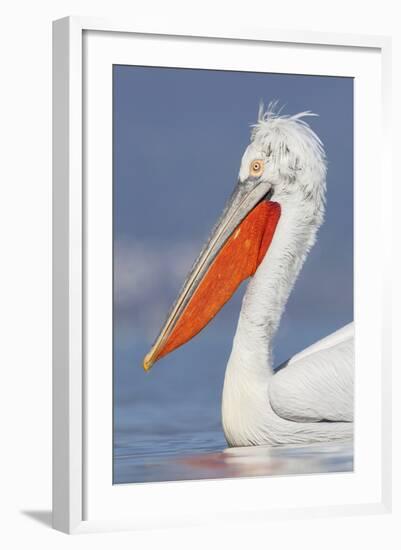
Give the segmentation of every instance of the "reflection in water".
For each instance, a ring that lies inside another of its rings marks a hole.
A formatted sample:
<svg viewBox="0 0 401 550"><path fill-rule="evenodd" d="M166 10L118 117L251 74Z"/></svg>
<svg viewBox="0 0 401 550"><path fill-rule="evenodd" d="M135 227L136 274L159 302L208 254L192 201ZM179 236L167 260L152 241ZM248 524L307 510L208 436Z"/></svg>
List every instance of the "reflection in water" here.
<svg viewBox="0 0 401 550"><path fill-rule="evenodd" d="M176 456L169 453L155 456L142 456L126 454L115 455L115 483L141 482L245 477L340 472L348 472L353 470L353 447L351 442L347 443L335 443L315 444L307 446L254 447L228 448L215 452L199 452L182 456Z"/></svg>

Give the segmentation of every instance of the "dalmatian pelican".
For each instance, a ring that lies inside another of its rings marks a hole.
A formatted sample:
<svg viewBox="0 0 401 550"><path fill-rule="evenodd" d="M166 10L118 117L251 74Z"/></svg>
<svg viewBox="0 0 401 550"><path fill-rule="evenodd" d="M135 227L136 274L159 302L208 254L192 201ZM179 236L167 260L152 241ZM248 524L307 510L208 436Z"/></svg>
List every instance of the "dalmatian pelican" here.
<svg viewBox="0 0 401 550"><path fill-rule="evenodd" d="M291 116L281 114L270 103L267 109L260 107L257 123L252 126L250 142L243 155L237 182L219 220L195 263L154 344L144 360L143 366L146 371L159 359L185 343L200 332L230 298L243 280L250 278L244 297L231 352L225 374L222 401L222 425L229 446L304 444L352 439L353 430L353 394L354 338L352 323L325 338L293 357L278 369L273 369L272 348L273 340L289 296L308 253L315 242L318 230L324 220L326 185L326 157L322 142L304 119L314 114L308 111Z"/></svg>

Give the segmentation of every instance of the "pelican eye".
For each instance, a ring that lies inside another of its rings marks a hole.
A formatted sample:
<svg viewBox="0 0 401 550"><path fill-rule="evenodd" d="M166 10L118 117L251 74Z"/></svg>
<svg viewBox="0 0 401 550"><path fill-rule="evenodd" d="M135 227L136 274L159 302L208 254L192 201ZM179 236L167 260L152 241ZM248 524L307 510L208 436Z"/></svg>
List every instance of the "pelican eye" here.
<svg viewBox="0 0 401 550"><path fill-rule="evenodd" d="M263 173L264 167L264 161L262 160L253 160L250 165L250 175L253 176L259 176Z"/></svg>

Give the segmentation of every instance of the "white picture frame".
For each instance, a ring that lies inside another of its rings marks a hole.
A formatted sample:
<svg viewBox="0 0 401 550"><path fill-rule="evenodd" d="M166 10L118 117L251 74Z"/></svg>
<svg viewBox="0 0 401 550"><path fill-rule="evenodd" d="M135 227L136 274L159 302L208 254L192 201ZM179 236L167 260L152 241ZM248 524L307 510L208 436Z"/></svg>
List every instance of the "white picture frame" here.
<svg viewBox="0 0 401 550"><path fill-rule="evenodd" d="M173 59L174 51L191 49L191 67L201 67L207 57L216 53L213 67L242 67L241 47L275 48L275 57L265 71L291 72L291 63L285 61L289 50L302 50L304 54L297 60L298 72L309 74L342 74L357 77L355 163L358 180L366 181L366 189L376 190L375 201L367 191L366 203L361 205L361 188L357 186L355 239L357 247L372 209L380 206L380 224L377 235L368 235L374 241L391 230L381 198L391 199L389 148L390 102L390 39L385 37L343 35L258 29L201 29L176 26L147 28L125 21L110 21L84 17L69 17L54 22L53 41L53 457L53 527L68 533L192 524L230 519L263 521L275 517L308 517L314 515L346 515L389 511L391 504L390 437L391 417L390 292L385 273L391 273L391 253L389 241L383 238L379 259L380 268L369 265L369 250L356 259L356 292L361 330L360 347L356 357L363 361L363 341L369 341L373 347L366 355L372 374L370 381L362 381L357 372L357 408L367 411L370 399L371 416L370 435L371 452L367 453L369 438L357 416L355 444L356 468L354 473L324 479L320 476L187 482L110 487L109 469L111 457L111 399L109 349L98 350L101 364L95 379L92 373L94 331L108 340L111 313L109 296L110 272L107 255L92 253L94 234L108 248L111 242L110 218L107 212L110 189L111 117L104 109L110 99L110 87L104 79L111 78L110 63L132 63L138 40L144 41L141 64L186 66L190 61ZM92 308L96 296L106 296L104 307L104 322L95 323ZM376 285L370 296L371 304L364 309L368 289L361 276L362 262ZM89 109L86 94L89 78L103 91ZM93 265L104 267L96 289L87 281ZM97 169L100 184L95 194L87 183ZM375 163L364 168L362 161L376 146ZM95 152L106 160L96 168L92 161ZM267 482L271 497L265 499L262 487ZM96 124L96 139L89 139L92 123ZM363 116L369 107L372 120L364 121ZM376 142L372 141L368 130L375 128ZM187 48L175 48L175 40L186 44ZM94 430L94 418L105 430ZM262 66L256 53L255 71ZM236 51L235 59L229 50L234 47ZM380 138L380 155L377 144L377 134ZM160 48L160 39L166 47Z"/></svg>

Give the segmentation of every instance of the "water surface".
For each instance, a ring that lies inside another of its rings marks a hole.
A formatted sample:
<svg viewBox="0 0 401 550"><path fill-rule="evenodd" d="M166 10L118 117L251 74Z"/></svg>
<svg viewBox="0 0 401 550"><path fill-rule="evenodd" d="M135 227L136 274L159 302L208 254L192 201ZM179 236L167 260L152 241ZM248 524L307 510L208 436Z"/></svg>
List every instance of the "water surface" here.
<svg viewBox="0 0 401 550"><path fill-rule="evenodd" d="M335 443L304 446L256 447L228 448L223 432L221 420L221 397L228 351L223 344L229 345L232 335L221 330L213 331L211 326L190 343L158 363L146 374L140 366L146 347L146 342L132 338L127 341L117 340L114 353L114 483L131 483L261 476L353 471L353 451L351 443Z"/></svg>
<svg viewBox="0 0 401 550"><path fill-rule="evenodd" d="M116 450L115 459L115 483L144 482L227 478L325 473L338 472L349 472L353 470L353 449L351 443L330 443L301 446L289 446L271 447L265 446L232 448L220 447L218 434L212 434L204 441L197 441L195 437L184 440L165 438L161 441L153 440L157 453L149 454L143 450L122 447ZM147 447L145 440L142 448ZM181 446L181 452L177 451Z"/></svg>

